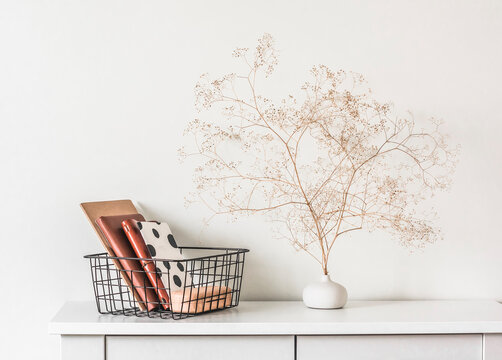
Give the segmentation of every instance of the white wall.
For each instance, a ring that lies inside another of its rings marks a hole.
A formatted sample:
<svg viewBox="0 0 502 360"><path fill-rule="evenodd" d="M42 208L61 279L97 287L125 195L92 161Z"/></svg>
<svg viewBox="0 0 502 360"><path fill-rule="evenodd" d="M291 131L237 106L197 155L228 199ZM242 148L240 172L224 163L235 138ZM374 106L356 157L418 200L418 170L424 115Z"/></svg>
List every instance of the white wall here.
<svg viewBox="0 0 502 360"><path fill-rule="evenodd" d="M501 1L239 1L117 1L6 0L0 2L0 214L2 219L0 272L1 280L1 359L55 359L58 353L58 339L47 335L47 322L66 300L92 300L90 278L83 254L100 251L100 244L77 205L83 201L128 198L138 200L147 217L169 221L179 241L250 247L243 296L247 299L299 299L303 285L320 275L318 267L307 256L294 252L287 243L272 240L268 225L260 217L229 224L222 218L201 233L201 219L209 213L202 205L185 210L182 198L191 190L191 167L179 164L176 151L183 142L182 129L193 116L193 87L200 73L208 71L216 74L232 70L231 50L236 46L254 46L257 38L265 31L275 36L281 57L275 80L294 91L305 78L311 65L321 63L365 74L378 98L393 101L401 111L411 110L420 117L435 115L446 120L452 139L464 146L452 192L436 198L446 239L413 256L382 234L361 234L338 244L330 265L335 278L347 286L351 298L385 299L434 298L502 298L502 243L499 234L502 172L501 161L502 5Z"/></svg>

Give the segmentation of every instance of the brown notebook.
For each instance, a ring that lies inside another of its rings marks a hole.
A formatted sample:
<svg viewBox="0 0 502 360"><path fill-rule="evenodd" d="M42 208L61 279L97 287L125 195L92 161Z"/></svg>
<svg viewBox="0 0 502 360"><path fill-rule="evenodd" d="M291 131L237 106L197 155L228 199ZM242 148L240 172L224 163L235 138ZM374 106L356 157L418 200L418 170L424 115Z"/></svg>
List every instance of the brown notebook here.
<svg viewBox="0 0 502 360"><path fill-rule="evenodd" d="M102 216L109 216L129 214L134 214L138 212L131 200L114 200L112 201L86 202L80 204L81 207L91 225L100 239L102 244L110 256L116 256L106 238L100 230L96 222L97 219ZM141 301L141 298L133 286L129 278L126 276L124 271L120 271L123 279L129 287L141 310L146 310L146 308ZM119 270L124 270L119 261L117 260L113 260L115 267Z"/></svg>
<svg viewBox="0 0 502 360"><path fill-rule="evenodd" d="M169 297L164 284L161 279L159 272L161 275L161 270L156 267L156 263L152 259L151 254L141 234L138 221L133 219L127 219L122 222L122 227L137 257L145 259L146 260L139 260L160 300L162 306L165 310L169 309Z"/></svg>
<svg viewBox="0 0 502 360"><path fill-rule="evenodd" d="M137 257L122 227L122 222L128 219L132 219L140 221L144 221L144 217L140 214L129 214L127 215L103 216L98 218L96 222L102 232L105 236L117 257L132 258ZM119 259L120 263L133 284L134 289L136 290L149 311L154 309L159 305L159 300L148 279L139 261L132 259Z"/></svg>

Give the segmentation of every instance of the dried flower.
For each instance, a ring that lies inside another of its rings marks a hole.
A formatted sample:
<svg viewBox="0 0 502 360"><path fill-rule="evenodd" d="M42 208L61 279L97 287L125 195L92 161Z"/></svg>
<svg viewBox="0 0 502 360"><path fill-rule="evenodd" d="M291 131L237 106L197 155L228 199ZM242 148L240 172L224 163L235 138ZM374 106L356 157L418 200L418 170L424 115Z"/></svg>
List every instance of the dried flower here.
<svg viewBox="0 0 502 360"><path fill-rule="evenodd" d="M277 64L277 55L272 36L266 34L259 40L252 59L248 59L248 48L235 49L233 55L243 60L250 70L245 75L229 74L214 81L204 74L195 88L197 110L202 111L217 108L220 113L218 122L196 119L188 124L185 134L194 135L196 150L190 154L183 149L182 156L198 156L202 161L194 176L198 199L206 204L214 213L235 216L260 212L268 214L276 226L278 235L288 238L296 248L306 251L321 264L324 273L328 272L328 258L336 239L358 229L384 229L394 234L402 245L418 249L440 237L440 232L433 224L434 214L418 214L418 206L422 200L449 186L456 163L457 148L450 148L440 130L441 122L431 118L428 130L417 130L412 116L400 117L393 114L393 105L376 101L361 74L342 71L334 71L323 65L312 67L310 80L301 87L303 95L300 100L290 94L277 103L256 93L256 83L260 76L269 77Z"/></svg>

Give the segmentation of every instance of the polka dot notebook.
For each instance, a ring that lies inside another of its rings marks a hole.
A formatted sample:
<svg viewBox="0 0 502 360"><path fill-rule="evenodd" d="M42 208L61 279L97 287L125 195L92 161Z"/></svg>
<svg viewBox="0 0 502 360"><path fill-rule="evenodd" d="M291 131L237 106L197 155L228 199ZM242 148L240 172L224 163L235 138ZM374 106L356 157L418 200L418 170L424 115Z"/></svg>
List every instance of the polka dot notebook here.
<svg viewBox="0 0 502 360"><path fill-rule="evenodd" d="M179 249L172 233L167 223L151 222L141 221L137 223L143 238L153 259L162 259L183 260L184 258ZM185 286L189 287L192 283L191 275L186 273L185 262L167 261L157 262L157 272L162 274L161 279L165 286L170 288L171 291L182 290Z"/></svg>

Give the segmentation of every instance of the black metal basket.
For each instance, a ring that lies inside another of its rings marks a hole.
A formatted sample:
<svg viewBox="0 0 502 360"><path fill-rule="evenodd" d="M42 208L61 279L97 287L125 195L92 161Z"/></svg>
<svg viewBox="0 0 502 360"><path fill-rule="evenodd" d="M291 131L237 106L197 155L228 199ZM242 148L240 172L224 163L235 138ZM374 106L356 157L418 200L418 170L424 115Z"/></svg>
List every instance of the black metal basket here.
<svg viewBox="0 0 502 360"><path fill-rule="evenodd" d="M178 247L185 259L152 259L112 257L105 253L83 256L89 259L95 296L98 312L102 314L108 314L144 317L171 318L177 320L205 313L234 307L238 305L240 296L245 256L249 249L231 248L191 247ZM144 275L148 272L145 267L140 271L117 269L114 263L121 260L142 260L154 263L157 275L161 278L163 273L169 275L169 269L181 264L185 270L185 277L189 277L191 281L184 281L182 287L175 291L173 286L169 283L160 286L157 282L154 286ZM158 294L164 289L169 298L168 303L160 301L158 296L138 300L131 292L133 287L137 295L140 290L145 294L149 291ZM139 277L144 280L138 282Z"/></svg>

